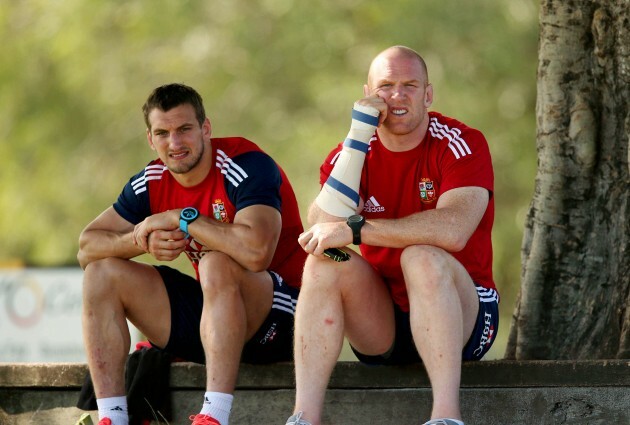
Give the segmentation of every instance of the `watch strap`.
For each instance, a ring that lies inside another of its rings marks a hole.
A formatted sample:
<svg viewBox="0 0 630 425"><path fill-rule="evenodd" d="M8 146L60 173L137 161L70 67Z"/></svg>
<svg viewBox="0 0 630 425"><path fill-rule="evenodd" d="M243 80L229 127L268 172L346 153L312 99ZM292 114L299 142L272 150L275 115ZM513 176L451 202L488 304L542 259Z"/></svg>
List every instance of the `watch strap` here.
<svg viewBox="0 0 630 425"><path fill-rule="evenodd" d="M188 235L189 234L188 229L188 221L187 221L180 217L179 226L181 231Z"/></svg>
<svg viewBox="0 0 630 425"><path fill-rule="evenodd" d="M346 222L351 229L353 237L353 245L359 245L362 243L361 238L361 230L365 222L365 217L358 215L353 215L348 218Z"/></svg>
<svg viewBox="0 0 630 425"><path fill-rule="evenodd" d="M350 228L352 229L353 237L353 244L356 245L360 245L361 243L361 228L357 226Z"/></svg>
<svg viewBox="0 0 630 425"><path fill-rule="evenodd" d="M189 224L196 220L199 216L198 210L192 207L185 207L180 214L179 226L180 230L188 236L189 234L188 228Z"/></svg>

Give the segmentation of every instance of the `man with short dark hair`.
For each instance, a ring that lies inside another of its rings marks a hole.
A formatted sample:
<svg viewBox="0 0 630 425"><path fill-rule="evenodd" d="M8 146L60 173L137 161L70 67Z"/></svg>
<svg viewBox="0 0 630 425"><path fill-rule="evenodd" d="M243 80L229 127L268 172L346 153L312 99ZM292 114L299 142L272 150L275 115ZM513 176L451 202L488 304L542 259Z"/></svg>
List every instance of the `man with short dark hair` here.
<svg viewBox="0 0 630 425"><path fill-rule="evenodd" d="M123 373L131 339L126 320L131 321L153 345L179 358L206 364L207 372L206 392L200 414L191 417L194 425L227 425L240 362L270 362L291 360L294 309L299 289L305 254L297 242L302 226L295 195L283 170L255 144L241 137L212 138L210 121L206 116L201 97L193 88L179 84L171 84L155 88L143 107L149 145L159 156L126 183L116 202L87 226L80 236L79 262L84 269L83 314L83 331L89 366L98 404L100 425L127 425L128 419ZM196 279L167 266L153 266L130 260L147 252L159 261L172 261L185 252L195 268Z"/></svg>

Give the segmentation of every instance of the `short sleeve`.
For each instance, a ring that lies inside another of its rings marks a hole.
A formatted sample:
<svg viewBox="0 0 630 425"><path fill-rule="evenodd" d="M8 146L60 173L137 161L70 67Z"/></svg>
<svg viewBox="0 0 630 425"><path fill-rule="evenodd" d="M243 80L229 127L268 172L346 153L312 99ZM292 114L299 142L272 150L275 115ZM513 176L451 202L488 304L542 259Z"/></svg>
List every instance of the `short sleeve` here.
<svg viewBox="0 0 630 425"><path fill-rule="evenodd" d="M132 177L125 185L117 200L113 205L113 207L119 215L128 221L133 224L138 224L151 214L150 208L149 193L146 183L145 170Z"/></svg>
<svg viewBox="0 0 630 425"><path fill-rule="evenodd" d="M228 196L238 211L252 205L265 205L273 207L280 211L282 206L280 191L282 180L281 174L278 166L273 159L263 152L259 151L253 151L239 155L232 159L230 170L225 173L225 185Z"/></svg>

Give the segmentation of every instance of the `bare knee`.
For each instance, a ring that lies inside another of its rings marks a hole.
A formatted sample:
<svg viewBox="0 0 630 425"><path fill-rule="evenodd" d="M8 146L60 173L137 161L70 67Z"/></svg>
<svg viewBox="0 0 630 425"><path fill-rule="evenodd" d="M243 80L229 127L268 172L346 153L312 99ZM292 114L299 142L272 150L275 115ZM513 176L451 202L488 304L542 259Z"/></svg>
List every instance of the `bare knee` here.
<svg viewBox="0 0 630 425"><path fill-rule="evenodd" d="M407 286L409 290L416 288L420 290L430 292L435 291L445 285L452 285L454 281L450 268L451 264L448 253L442 249L433 246L425 245L413 245L404 249L401 256L401 266L404 273Z"/></svg>
<svg viewBox="0 0 630 425"><path fill-rule="evenodd" d="M440 273L448 267L448 258L449 254L445 251L443 249L428 245L413 245L404 249L401 256L401 266L404 268L417 268L421 269L425 272L434 273Z"/></svg>
<svg viewBox="0 0 630 425"><path fill-rule="evenodd" d="M340 288L340 284L343 280L343 275L342 270L343 266L327 258L320 258L309 254L305 263L303 274L302 287L301 292L305 289L310 288L327 293L330 293L331 290Z"/></svg>
<svg viewBox="0 0 630 425"><path fill-rule="evenodd" d="M121 261L127 261L117 258L105 258L100 260L94 261L87 265L84 271L83 284L83 295L84 301L97 301L101 299L115 295L117 286L116 283L121 279Z"/></svg>
<svg viewBox="0 0 630 425"><path fill-rule="evenodd" d="M198 267L201 285L203 292L209 295L218 291L229 290L237 290L239 279L238 273L243 271L241 267L237 265L231 257L221 252L213 251L203 256L199 263Z"/></svg>

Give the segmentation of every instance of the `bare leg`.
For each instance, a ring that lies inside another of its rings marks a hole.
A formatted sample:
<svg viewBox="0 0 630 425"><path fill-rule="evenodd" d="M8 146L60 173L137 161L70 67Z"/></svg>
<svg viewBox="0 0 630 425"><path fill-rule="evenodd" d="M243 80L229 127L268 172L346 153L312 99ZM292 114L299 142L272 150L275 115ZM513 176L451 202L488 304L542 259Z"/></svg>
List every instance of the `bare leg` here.
<svg viewBox="0 0 630 425"><path fill-rule="evenodd" d="M254 335L269 313L273 299L273 281L267 272L253 273L244 269L227 255L217 252L210 252L203 257L199 267L204 299L200 330L206 358L207 378L207 391L226 393L233 393L236 383L242 350L246 341Z"/></svg>
<svg viewBox="0 0 630 425"><path fill-rule="evenodd" d="M315 424L319 424L321 420L321 413L328 381L340 353L344 335L344 328L343 311L340 288L336 281L338 276L332 268L319 267L319 273L312 272L318 262L315 257L309 256L306 264L303 281L296 311L295 334L295 368L297 388L296 395L296 411L304 411L304 418Z"/></svg>
<svg viewBox="0 0 630 425"><path fill-rule="evenodd" d="M110 258L91 263L85 268L83 288L83 312L82 317L84 342L86 349L88 363L97 399L124 395L124 366L130 347L130 336L126 318L128 317L148 336L157 343L166 343L170 330L170 309L165 289L159 274L153 267L122 259Z"/></svg>
<svg viewBox="0 0 630 425"><path fill-rule="evenodd" d="M373 354L380 354L387 351L393 342L394 333L392 304L384 285L369 266L360 256L353 254L350 261L343 263L336 263L328 259L309 256L306 263L296 314L295 342L296 401L294 413L302 410L304 419L316 425L320 424L327 385L341 350L345 329L352 343L356 337L356 344L378 351ZM378 323L369 319L379 317Z"/></svg>
<svg viewBox="0 0 630 425"><path fill-rule="evenodd" d="M410 321L415 342L430 379L433 393L433 401L432 418L444 418L461 419L459 395L462 350L472 331L478 310L478 297L473 283L465 269L448 253L438 248L426 246L413 246L404 250L401 261L410 300Z"/></svg>

